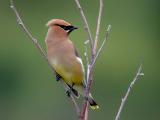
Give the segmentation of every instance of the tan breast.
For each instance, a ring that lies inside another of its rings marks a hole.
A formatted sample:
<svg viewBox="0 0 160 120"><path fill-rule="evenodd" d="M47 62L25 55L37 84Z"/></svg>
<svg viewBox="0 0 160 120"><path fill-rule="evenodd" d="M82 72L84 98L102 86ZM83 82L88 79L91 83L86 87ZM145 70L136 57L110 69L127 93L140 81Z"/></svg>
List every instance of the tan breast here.
<svg viewBox="0 0 160 120"><path fill-rule="evenodd" d="M63 77L65 82L69 84L75 83L76 84L81 84L83 80L84 76L82 65L75 54L74 47L72 43L69 39L63 39L63 37L60 41L62 42L56 41L61 38L57 38L53 37L48 41L46 41L48 58L51 63L52 64L57 73ZM55 39L57 40L54 40Z"/></svg>

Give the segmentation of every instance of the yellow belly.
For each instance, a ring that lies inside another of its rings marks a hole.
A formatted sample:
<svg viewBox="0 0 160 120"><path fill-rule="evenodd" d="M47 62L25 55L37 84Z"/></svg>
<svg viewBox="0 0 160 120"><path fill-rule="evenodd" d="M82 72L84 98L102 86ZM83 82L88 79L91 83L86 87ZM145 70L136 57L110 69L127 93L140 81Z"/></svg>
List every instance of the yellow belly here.
<svg viewBox="0 0 160 120"><path fill-rule="evenodd" d="M63 65L59 63L60 62L54 60L52 63L53 63L53 66L55 70L63 79L67 84L72 85L74 83L76 85L81 85L84 77L84 74L80 64L77 62L72 63L74 62L71 63L73 64L69 64Z"/></svg>

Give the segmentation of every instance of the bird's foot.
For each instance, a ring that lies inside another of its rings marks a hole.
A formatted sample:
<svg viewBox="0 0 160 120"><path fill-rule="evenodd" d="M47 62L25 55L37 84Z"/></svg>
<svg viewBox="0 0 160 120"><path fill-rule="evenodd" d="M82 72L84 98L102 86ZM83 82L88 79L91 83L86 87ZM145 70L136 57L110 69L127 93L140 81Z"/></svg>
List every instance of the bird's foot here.
<svg viewBox="0 0 160 120"><path fill-rule="evenodd" d="M71 95L71 89L69 89L66 91L66 94L69 98Z"/></svg>
<svg viewBox="0 0 160 120"><path fill-rule="evenodd" d="M78 91L73 88L71 88L71 90L76 97L79 97L79 95Z"/></svg>

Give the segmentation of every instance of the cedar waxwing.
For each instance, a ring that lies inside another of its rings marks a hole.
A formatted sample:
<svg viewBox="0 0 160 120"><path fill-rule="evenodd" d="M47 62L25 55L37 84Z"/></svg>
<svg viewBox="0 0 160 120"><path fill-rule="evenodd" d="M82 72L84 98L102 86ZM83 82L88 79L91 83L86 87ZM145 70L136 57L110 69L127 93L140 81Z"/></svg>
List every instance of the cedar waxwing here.
<svg viewBox="0 0 160 120"><path fill-rule="evenodd" d="M72 42L69 38L69 34L74 30L78 28L71 25L71 24L63 20L59 19L53 19L47 23L48 28L49 27L47 35L45 41L47 49L47 56L49 61L53 67L56 73L56 79L57 81L61 79L69 86L70 89L67 93L69 97L71 92L77 97L79 96L79 92L83 97L84 95L85 87L86 87L84 74L84 70L81 58L79 56L77 51L74 46ZM87 99L92 109L95 109L100 108L94 100L90 93L89 96Z"/></svg>

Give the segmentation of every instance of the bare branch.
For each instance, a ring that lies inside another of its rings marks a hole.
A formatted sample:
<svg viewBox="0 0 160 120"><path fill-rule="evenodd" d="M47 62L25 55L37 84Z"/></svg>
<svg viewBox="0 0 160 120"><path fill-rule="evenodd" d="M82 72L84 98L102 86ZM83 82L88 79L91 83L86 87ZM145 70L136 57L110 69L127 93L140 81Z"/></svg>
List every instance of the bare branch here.
<svg viewBox="0 0 160 120"><path fill-rule="evenodd" d="M89 42L89 40L86 40L84 43L85 50L84 55L86 59L86 68L87 72L86 70L87 75L85 76L86 82L87 84L88 82L88 75L89 71L88 67L89 65L89 61L88 50L88 46L87 46Z"/></svg>
<svg viewBox="0 0 160 120"><path fill-rule="evenodd" d="M94 63L100 52L98 53L97 57L95 57L97 52L96 52L98 40L100 28L101 19L102 15L103 5L103 0L100 0L99 15L98 13L97 24L97 28L94 42L92 39L91 43L92 41L91 58L90 62L87 67L87 84L85 92L85 96L87 99L91 88L91 87L93 80L93 71ZM81 119L79 120L88 120L88 101L86 100L84 100L84 103L82 107L81 114ZM75 0L80 11L82 17L84 21L85 24L85 19L87 24L87 20L86 20L82 9L79 3L79 0ZM89 31L90 31L89 28L90 27L87 27ZM90 33L89 35L91 35ZM107 36L108 38L108 35Z"/></svg>
<svg viewBox="0 0 160 120"><path fill-rule="evenodd" d="M81 120L88 120L88 109L89 103L86 101L88 100L86 100L83 105L83 108L81 112L80 119Z"/></svg>
<svg viewBox="0 0 160 120"><path fill-rule="evenodd" d="M141 63L137 71L136 75L133 80L130 84L127 91L125 95L122 99L121 104L118 111L116 116L115 119L116 120L120 120L120 116L125 104L127 100L131 90L136 82L139 78L139 77L144 75L144 73L142 71L142 65Z"/></svg>
<svg viewBox="0 0 160 120"><path fill-rule="evenodd" d="M76 102L74 97L73 96L72 94L70 97L70 98L72 102L75 107L76 112L78 117L80 116L80 109L77 103ZM64 87L65 91L68 91L70 88L65 84L66 83L61 80L60 81L61 83Z"/></svg>
<svg viewBox="0 0 160 120"><path fill-rule="evenodd" d="M88 50L88 46L87 46L89 42L89 40L86 40L84 43L84 48L85 50L84 55L86 59L86 65L88 68L89 63Z"/></svg>
<svg viewBox="0 0 160 120"><path fill-rule="evenodd" d="M30 39L38 50L43 58L45 59L51 69L54 76L55 76L55 72L52 66L49 62L47 58L46 54L42 47L40 45L37 39L33 37L33 36L26 27L23 22L14 4L13 0L10 0L10 6L13 11L15 14L17 21L17 22L24 32L25 34L26 32L26 34ZM79 116L80 111L79 107L76 102L72 94L71 93L71 97L70 97L72 102L73 102L74 105L76 110L77 115ZM60 80L61 84L63 84L65 90L68 90L68 86L62 81L64 80Z"/></svg>
<svg viewBox="0 0 160 120"><path fill-rule="evenodd" d="M111 25L108 25L108 26L105 39L102 43L102 44L98 50L98 51L95 57L93 58L92 58L91 62L88 66L87 71L87 86L85 91L85 95L87 98L89 93L93 80L93 71L94 65L100 53L101 52L104 45L108 38L109 34L111 30ZM81 112L82 119L80 120L87 120L86 116L88 116L88 104L87 100L86 99L83 105L83 108Z"/></svg>
<svg viewBox="0 0 160 120"><path fill-rule="evenodd" d="M38 50L39 50L42 57L45 58L46 58L46 53L45 52L40 45L37 40L38 39L35 39L25 26L22 20L21 19L19 14L17 10L16 9L15 4L14 6L13 0L10 0L10 6L11 8L14 12L16 16L17 20L17 22L20 26L30 39Z"/></svg>
<svg viewBox="0 0 160 120"><path fill-rule="evenodd" d="M111 30L111 25L108 25L108 26L105 38L102 43L99 49L98 50L93 62L93 66L94 65L102 50L107 40L108 40L109 34Z"/></svg>
<svg viewBox="0 0 160 120"><path fill-rule="evenodd" d="M89 105L87 100L91 87L93 80L93 65L92 67L89 63L87 71L87 84L85 92L85 96L86 100L85 98L84 102L81 112L81 119L79 120L88 120L88 107Z"/></svg>
<svg viewBox="0 0 160 120"><path fill-rule="evenodd" d="M97 22L97 26L96 33L95 37L93 51L94 49L93 53L96 54L96 52L98 40L100 29L101 20L102 16L103 6L103 0L99 0L100 4L98 17Z"/></svg>
<svg viewBox="0 0 160 120"><path fill-rule="evenodd" d="M90 45L92 49L93 46L93 40L90 28L89 27L86 17L81 6L79 2L79 0L75 0L75 1L80 13L84 23L84 28L88 34L89 39L90 41Z"/></svg>

